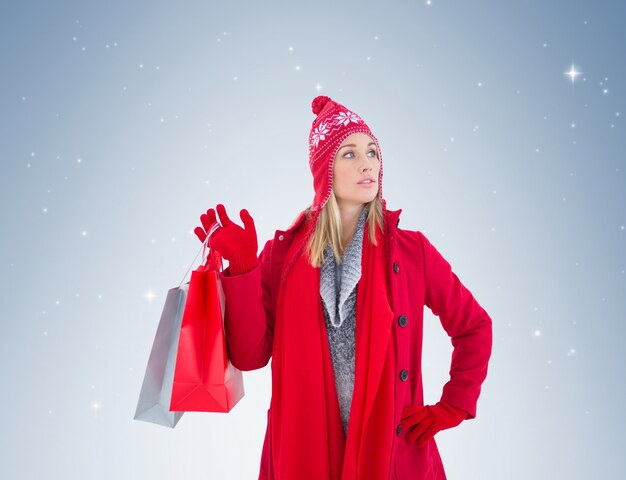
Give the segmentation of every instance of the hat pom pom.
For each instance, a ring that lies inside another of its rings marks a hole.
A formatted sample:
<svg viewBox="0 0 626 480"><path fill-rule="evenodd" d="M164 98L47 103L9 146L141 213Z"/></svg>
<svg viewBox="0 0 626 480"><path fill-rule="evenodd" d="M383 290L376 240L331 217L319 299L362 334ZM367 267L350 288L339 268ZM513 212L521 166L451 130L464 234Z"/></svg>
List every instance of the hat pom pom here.
<svg viewBox="0 0 626 480"><path fill-rule="evenodd" d="M315 115L318 115L329 101L331 101L331 98L327 96L317 96L312 102L312 110Z"/></svg>

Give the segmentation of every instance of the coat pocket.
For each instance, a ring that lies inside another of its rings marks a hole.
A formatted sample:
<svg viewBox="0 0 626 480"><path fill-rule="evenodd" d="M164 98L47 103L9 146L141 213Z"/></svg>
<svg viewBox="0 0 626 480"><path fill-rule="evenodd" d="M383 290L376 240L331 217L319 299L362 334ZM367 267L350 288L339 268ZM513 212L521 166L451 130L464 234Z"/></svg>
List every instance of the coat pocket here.
<svg viewBox="0 0 626 480"><path fill-rule="evenodd" d="M417 447L417 441L412 442L408 442L405 438L401 438L397 446L395 459L392 464L395 470L391 478L398 480L446 480L446 476L437 446L434 438L429 439L423 447Z"/></svg>

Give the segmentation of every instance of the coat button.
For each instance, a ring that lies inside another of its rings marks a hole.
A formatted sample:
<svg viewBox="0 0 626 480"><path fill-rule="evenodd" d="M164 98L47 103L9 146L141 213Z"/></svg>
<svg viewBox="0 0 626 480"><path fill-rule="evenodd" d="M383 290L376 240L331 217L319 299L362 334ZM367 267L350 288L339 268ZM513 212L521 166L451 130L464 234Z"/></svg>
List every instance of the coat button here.
<svg viewBox="0 0 626 480"><path fill-rule="evenodd" d="M397 437L398 436L400 436L402 429L402 425L400 424L398 424L396 430Z"/></svg>
<svg viewBox="0 0 626 480"><path fill-rule="evenodd" d="M402 381L406 381L408 377L409 373L408 370L404 369L401 372L400 377Z"/></svg>
<svg viewBox="0 0 626 480"><path fill-rule="evenodd" d="M279 241L280 239L281 241L285 238L284 237L283 235L279 235L278 239L279 237Z"/></svg>
<svg viewBox="0 0 626 480"><path fill-rule="evenodd" d="M399 269L399 266L397 260L395 263L394 261L393 268L395 273L398 273Z"/></svg>
<svg viewBox="0 0 626 480"><path fill-rule="evenodd" d="M401 315L398 319L398 323L400 326L401 327L405 327L407 324L407 318L405 315Z"/></svg>

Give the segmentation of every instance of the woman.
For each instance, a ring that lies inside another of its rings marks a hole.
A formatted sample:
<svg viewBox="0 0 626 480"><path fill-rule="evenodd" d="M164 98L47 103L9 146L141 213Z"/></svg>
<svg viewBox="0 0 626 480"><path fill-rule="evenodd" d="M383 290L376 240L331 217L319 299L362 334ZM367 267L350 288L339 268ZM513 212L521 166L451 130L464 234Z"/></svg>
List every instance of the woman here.
<svg viewBox="0 0 626 480"><path fill-rule="evenodd" d="M378 141L361 117L326 96L317 96L311 105L315 117L309 137L309 155L315 193L312 205L303 211L287 231L278 230L257 258L258 243L253 219L245 208L240 213L244 229L231 221L221 203L216 206L221 225L209 242L230 264L220 275L226 299L225 326L229 355L233 365L241 370L261 369L272 357L272 398L258 479L404 479L443 480L446 476L433 435L476 416L476 405L487 371L492 345L491 318L452 271L450 265L420 231L398 229L400 210L388 211L382 195L382 157ZM449 380L444 386L441 401L424 407L421 367L424 304L438 316L454 347ZM202 242L217 216L210 208L195 231Z"/></svg>

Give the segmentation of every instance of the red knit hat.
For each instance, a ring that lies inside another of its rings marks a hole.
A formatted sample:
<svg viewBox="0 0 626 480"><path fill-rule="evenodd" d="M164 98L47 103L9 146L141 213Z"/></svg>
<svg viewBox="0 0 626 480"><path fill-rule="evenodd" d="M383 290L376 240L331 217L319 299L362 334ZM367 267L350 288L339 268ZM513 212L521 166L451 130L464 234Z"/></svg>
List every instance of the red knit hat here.
<svg viewBox="0 0 626 480"><path fill-rule="evenodd" d="M353 112L326 96L316 96L312 102L312 111L317 117L313 120L309 138L309 163L313 178L315 194L311 209L314 212L322 209L330 196L332 188L334 158L342 142L349 136L358 132L365 133L373 139L378 149L380 164L379 179L378 183L380 200L385 204L382 195L382 180L383 170L381 149L377 139L363 119Z"/></svg>
<svg viewBox="0 0 626 480"><path fill-rule="evenodd" d="M305 227L307 231L294 255L286 259L282 273L281 282L286 279L287 273L304 249L315 229L318 218L332 191L334 158L343 141L349 136L358 132L364 133L371 137L376 144L378 150L380 165L378 184L379 188L378 194L381 201L383 212L383 218L386 218L386 202L382 195L382 178L383 174L382 155L378 140L373 134L366 123L358 115L326 96L316 96L312 102L312 110L316 117L313 121L309 137L309 163L312 174L315 193L314 199L310 209L311 214L307 220ZM304 210L294 224L298 222L305 213Z"/></svg>

